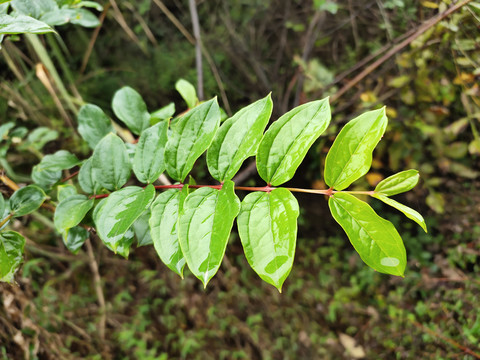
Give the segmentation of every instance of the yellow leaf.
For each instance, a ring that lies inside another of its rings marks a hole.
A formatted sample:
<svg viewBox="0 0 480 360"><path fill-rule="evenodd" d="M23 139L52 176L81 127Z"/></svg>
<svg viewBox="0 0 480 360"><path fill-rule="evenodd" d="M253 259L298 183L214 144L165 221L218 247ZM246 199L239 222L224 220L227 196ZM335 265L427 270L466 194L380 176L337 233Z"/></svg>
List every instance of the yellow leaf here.
<svg viewBox="0 0 480 360"><path fill-rule="evenodd" d="M421 2L422 6L433 9L437 9L439 6L439 5L431 1L423 1Z"/></svg>

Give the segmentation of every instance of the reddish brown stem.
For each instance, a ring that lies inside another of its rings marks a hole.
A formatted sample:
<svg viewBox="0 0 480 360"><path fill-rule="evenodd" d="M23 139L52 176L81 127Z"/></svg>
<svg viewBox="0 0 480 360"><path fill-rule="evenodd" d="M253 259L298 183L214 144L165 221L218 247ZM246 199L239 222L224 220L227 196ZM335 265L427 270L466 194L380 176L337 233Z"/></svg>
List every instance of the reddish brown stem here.
<svg viewBox="0 0 480 360"><path fill-rule="evenodd" d="M61 180L62 183L67 181L71 179L79 174L79 171L77 171L75 172Z"/></svg>

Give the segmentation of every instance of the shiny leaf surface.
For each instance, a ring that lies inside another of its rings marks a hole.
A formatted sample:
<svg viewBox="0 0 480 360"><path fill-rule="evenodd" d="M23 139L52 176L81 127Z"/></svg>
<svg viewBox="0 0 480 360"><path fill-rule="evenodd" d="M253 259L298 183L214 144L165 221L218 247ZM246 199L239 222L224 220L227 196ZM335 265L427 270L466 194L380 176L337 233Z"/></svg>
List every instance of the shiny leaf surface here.
<svg viewBox="0 0 480 360"><path fill-rule="evenodd" d="M23 259L23 253L25 244L25 240L23 236L16 232L12 231L6 231L0 233L0 281L11 282L13 279L15 273L21 263Z"/></svg>
<svg viewBox="0 0 480 360"><path fill-rule="evenodd" d="M410 190L415 187L418 182L419 178L419 174L417 170L410 169L412 170L403 171L393 175L379 182L375 188L375 192L380 193L386 196L390 196L405 192Z"/></svg>
<svg viewBox="0 0 480 360"><path fill-rule="evenodd" d="M428 232L425 221L421 214L415 210L394 200L387 197L381 194L376 194L372 196L391 206L400 211L408 218L412 220L422 227L425 232Z"/></svg>
<svg viewBox="0 0 480 360"><path fill-rule="evenodd" d="M21 15L12 15L0 14L0 34L20 34L24 33L41 34L52 32L55 32L50 26L43 22L35 19L29 16Z"/></svg>
<svg viewBox="0 0 480 360"><path fill-rule="evenodd" d="M37 164L32 168L32 172L31 176L34 183L42 187L43 188L47 189L51 187L61 179L62 175L62 171L60 170L50 171L52 170L41 170Z"/></svg>
<svg viewBox="0 0 480 360"><path fill-rule="evenodd" d="M155 181L165 169L164 156L164 151L167 140L167 136L168 122L161 122L144 130L141 135L137 144L133 164L133 170L138 180L143 183L151 183Z"/></svg>
<svg viewBox="0 0 480 360"><path fill-rule="evenodd" d="M153 242L150 231L149 225L149 221L151 214L150 209L147 209L133 224L132 228L135 234L137 241L137 247L145 246L153 244Z"/></svg>
<svg viewBox="0 0 480 360"><path fill-rule="evenodd" d="M178 235L181 247L189 268L195 276L201 280L205 288L209 281L217 272L223 259L225 251L234 220L240 209L240 202L234 191L234 183L228 179L220 190L209 188L200 188L192 193L186 198L178 220Z"/></svg>
<svg viewBox="0 0 480 360"><path fill-rule="evenodd" d="M84 195L73 195L65 199L59 203L55 211L54 218L54 223L57 230L62 233L73 227L78 225L83 219L89 210L93 207L94 203L94 199L89 199Z"/></svg>
<svg viewBox="0 0 480 360"><path fill-rule="evenodd" d="M257 154L257 167L259 175L268 183L274 186L277 186L291 179L313 143L325 130L328 126L331 118L329 102L328 98L307 103L297 107L282 116L270 126L260 143Z"/></svg>
<svg viewBox="0 0 480 360"><path fill-rule="evenodd" d="M43 190L37 186L33 185L28 185L28 186L21 188L14 193L11 197L9 201L11 210L16 218L31 213L36 210L42 205L46 198L46 196Z"/></svg>
<svg viewBox="0 0 480 360"><path fill-rule="evenodd" d="M97 228L97 232L103 242L116 252L118 247L125 242L124 237L133 224L150 205L155 195L155 190L152 185L148 185L145 189L134 186L127 187L112 193L105 199L97 205L93 214L93 218ZM131 237L133 240L133 230Z"/></svg>
<svg viewBox="0 0 480 360"><path fill-rule="evenodd" d="M67 231L63 232L62 237L63 242L67 249L74 254L77 254L85 242L89 237L88 231L82 227L76 226Z"/></svg>
<svg viewBox="0 0 480 360"><path fill-rule="evenodd" d="M150 126L150 115L147 109L147 107L142 97L137 91L130 87L123 87L115 93L112 102L112 107L115 114L121 121L123 121L132 132L138 135L144 130Z"/></svg>
<svg viewBox="0 0 480 360"><path fill-rule="evenodd" d="M348 122L339 133L328 153L326 159L324 177L327 185L337 190L342 190L348 187L352 183L367 173L370 168L372 161L372 152L380 140L384 133L388 122L385 112L385 108L367 112Z"/></svg>
<svg viewBox="0 0 480 360"><path fill-rule="evenodd" d="M57 188L57 198L59 202L60 202L66 199L71 196L76 195L77 195L77 190L75 187L75 186L68 184L64 185L59 185Z"/></svg>
<svg viewBox="0 0 480 360"><path fill-rule="evenodd" d="M337 193L329 198L329 204L330 210L334 218L345 231L355 249L366 264L379 272L399 276L403 276L406 265L406 251L402 240L393 224L377 215L373 209L366 203L349 194L343 193Z"/></svg>
<svg viewBox="0 0 480 360"><path fill-rule="evenodd" d="M237 173L246 158L255 155L264 131L272 112L273 105L270 94L268 96L242 109L232 117L225 121L217 132L213 141L207 152L207 163L210 174L219 181L229 180Z"/></svg>
<svg viewBox="0 0 480 360"><path fill-rule="evenodd" d="M299 213L298 203L293 195L287 189L279 188L269 193L265 192L254 192L246 196L242 202L242 208L237 220L239 233L247 260L255 272L265 281L274 286L281 292L282 286L292 267L295 253L297 230L297 220Z"/></svg>
<svg viewBox="0 0 480 360"><path fill-rule="evenodd" d="M182 183L193 167L194 163L210 145L217 130L220 122L220 112L216 97L194 108L182 117L173 123L165 151L165 158L167 173L174 179Z"/></svg>
<svg viewBox="0 0 480 360"><path fill-rule="evenodd" d="M91 104L86 104L81 107L77 116L78 124L78 130L83 139L87 141L88 145L93 149L104 136L111 132L115 131L110 120L99 106Z"/></svg>
<svg viewBox="0 0 480 360"><path fill-rule="evenodd" d="M73 154L69 152L64 150L60 150L53 154L44 156L40 163L37 166L37 171L58 171L62 170L69 169L81 163L81 161Z"/></svg>
<svg viewBox="0 0 480 360"><path fill-rule="evenodd" d="M100 190L102 186L97 182L93 175L92 164L92 157L91 157L85 161L80 169L78 177L79 184L82 190L89 194L96 194Z"/></svg>
<svg viewBox="0 0 480 360"><path fill-rule="evenodd" d="M113 190L121 188L126 183L130 177L131 169L131 165L128 156L125 144L118 136L112 133L108 133L97 145L92 156L92 177L93 183L99 183L104 189Z"/></svg>
<svg viewBox="0 0 480 360"><path fill-rule="evenodd" d="M168 190L160 194L156 199L152 205L152 214L149 223L154 246L157 253L164 264L173 271L183 278L183 271L186 261L183 255L178 238L177 229L177 222L179 214L183 206L185 199L188 194L188 190L186 186L180 191L175 189Z"/></svg>

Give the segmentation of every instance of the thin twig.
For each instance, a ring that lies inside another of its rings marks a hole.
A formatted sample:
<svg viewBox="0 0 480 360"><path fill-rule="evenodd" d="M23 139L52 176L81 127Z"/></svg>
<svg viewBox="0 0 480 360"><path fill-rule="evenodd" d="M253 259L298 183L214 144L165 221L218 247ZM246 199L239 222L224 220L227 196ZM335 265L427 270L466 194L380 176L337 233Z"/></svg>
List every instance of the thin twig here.
<svg viewBox="0 0 480 360"><path fill-rule="evenodd" d="M115 19L125 32L137 45L142 51L145 55L147 52L145 48L144 48L136 35L128 25L126 21L115 0L110 0L110 4L111 4L115 14Z"/></svg>
<svg viewBox="0 0 480 360"><path fill-rule="evenodd" d="M200 30L200 26L196 2L195 0L189 0L189 5L191 16L194 36L195 38L196 60L197 80L197 92L199 100L203 101L204 97L203 82L203 76L202 53L201 37Z"/></svg>

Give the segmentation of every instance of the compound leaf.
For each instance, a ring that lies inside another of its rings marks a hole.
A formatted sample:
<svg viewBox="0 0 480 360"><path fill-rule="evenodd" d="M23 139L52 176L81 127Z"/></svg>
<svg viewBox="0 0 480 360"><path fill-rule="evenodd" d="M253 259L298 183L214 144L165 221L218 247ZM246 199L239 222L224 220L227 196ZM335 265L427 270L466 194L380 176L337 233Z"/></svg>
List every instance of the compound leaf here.
<svg viewBox="0 0 480 360"><path fill-rule="evenodd" d="M279 185L291 179L313 143L325 130L329 124L331 117L329 102L328 98L311 102L301 105L286 113L271 125L264 135L258 148L257 157L257 167L259 175L268 183L275 186Z"/></svg>
<svg viewBox="0 0 480 360"><path fill-rule="evenodd" d="M0 281L11 282L16 271L21 263L23 259L23 254L25 243L25 238L17 232L11 231L0 232Z"/></svg>
<svg viewBox="0 0 480 360"><path fill-rule="evenodd" d="M164 121L146 129L142 133L137 144L133 164L133 170L138 180L143 183L151 183L155 181L165 169L164 156L164 151L167 139L168 122Z"/></svg>
<svg viewBox="0 0 480 360"><path fill-rule="evenodd" d="M356 180L366 174L370 168L372 161L372 152L380 140L384 133L388 122L385 112L385 108L367 112L348 122L340 132L335 140L326 157L324 178L327 185L337 190L343 190Z"/></svg>
<svg viewBox="0 0 480 360"><path fill-rule="evenodd" d="M46 198L46 196L43 190L37 186L33 185L28 185L28 186L21 188L14 193L9 200L11 212L14 214L14 217L18 217L26 215L35 211L42 205Z"/></svg>
<svg viewBox="0 0 480 360"><path fill-rule="evenodd" d="M228 179L220 190L209 188L201 188L192 193L186 198L178 220L178 235L181 247L189 268L195 276L201 280L205 288L209 281L217 272L223 259L225 251L234 220L240 209L240 202L234 191L234 183Z"/></svg>
<svg viewBox="0 0 480 360"><path fill-rule="evenodd" d="M100 107L92 104L86 104L81 107L77 116L78 124L78 130L83 139L86 140L90 148L94 149L95 147L102 138L110 132L114 132L114 129L110 120Z"/></svg>
<svg viewBox="0 0 480 360"><path fill-rule="evenodd" d="M397 173L379 182L375 188L375 192L386 196L390 196L405 192L410 190L415 187L418 182L419 178L419 174L417 170L412 169Z"/></svg>
<svg viewBox="0 0 480 360"><path fill-rule="evenodd" d="M279 188L269 192L254 192L246 196L242 202L242 208L237 220L239 233L247 260L255 272L265 281L274 286L281 292L282 286L292 267L295 253L297 230L297 220L299 213L298 203L293 195L287 189Z"/></svg>
<svg viewBox="0 0 480 360"><path fill-rule="evenodd" d="M143 99L139 93L132 88L127 86L122 88L115 93L112 102L112 107L115 114L121 121L123 121L132 132L138 135L150 125L150 115L147 109L147 107Z"/></svg>
<svg viewBox="0 0 480 360"><path fill-rule="evenodd" d="M256 154L261 139L272 112L273 103L269 94L268 96L242 109L233 116L224 122L217 132L213 141L207 152L207 163L210 174L219 181L230 179L237 173L245 159Z"/></svg>
<svg viewBox="0 0 480 360"><path fill-rule="evenodd" d="M425 221L421 214L415 210L411 208L385 196L381 194L375 194L372 196L391 206L400 211L408 218L412 220L422 227L425 232L428 232Z"/></svg>
<svg viewBox="0 0 480 360"><path fill-rule="evenodd" d="M220 112L216 97L192 109L186 114L173 123L165 151L166 168L169 175L174 179L182 183L193 167L195 162L205 150L209 147L218 128L220 121Z"/></svg>
<svg viewBox="0 0 480 360"><path fill-rule="evenodd" d="M378 216L372 208L366 203L347 193L337 193L329 198L329 204L330 210L334 218L345 231L355 249L366 264L375 270L383 273L400 276L403 276L406 265L406 251L402 240L392 223Z"/></svg>

